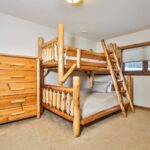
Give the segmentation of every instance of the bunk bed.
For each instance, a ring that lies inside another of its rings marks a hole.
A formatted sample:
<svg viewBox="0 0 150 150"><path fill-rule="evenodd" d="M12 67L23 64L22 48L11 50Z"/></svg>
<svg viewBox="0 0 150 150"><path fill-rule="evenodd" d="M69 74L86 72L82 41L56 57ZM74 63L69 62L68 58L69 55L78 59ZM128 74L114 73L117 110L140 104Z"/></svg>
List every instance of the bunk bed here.
<svg viewBox="0 0 150 150"><path fill-rule="evenodd" d="M107 48L105 41L102 41L102 46L105 52L101 53L94 52L90 50L84 50L76 48L68 47L64 47L64 27L61 23L58 27L58 36L55 38L47 42L45 42L43 38L39 38L38 44L39 48L40 68L40 83L41 87L40 90L41 108L41 112L46 109L60 116L69 121L73 122L73 132L75 137L78 137L80 134L80 126L83 126L96 120L103 117L118 111L122 110L124 116L126 116L126 109L129 105L134 113L134 107L130 97L130 92L127 91L132 89L131 84L131 77L128 77L128 90L127 88L124 77L123 77L119 63L119 60L116 51L118 50L116 44L110 44L110 48ZM71 88L62 86L67 79L75 71L84 71L88 74L91 81L92 87L94 82L94 73L103 74L111 74L114 92L107 93L107 92L100 93L99 91L90 90L86 91L84 95L80 95L81 92L80 87L80 78L76 76L73 79L73 87ZM51 85L45 84L44 79L49 73L51 71L58 71L58 85Z"/></svg>

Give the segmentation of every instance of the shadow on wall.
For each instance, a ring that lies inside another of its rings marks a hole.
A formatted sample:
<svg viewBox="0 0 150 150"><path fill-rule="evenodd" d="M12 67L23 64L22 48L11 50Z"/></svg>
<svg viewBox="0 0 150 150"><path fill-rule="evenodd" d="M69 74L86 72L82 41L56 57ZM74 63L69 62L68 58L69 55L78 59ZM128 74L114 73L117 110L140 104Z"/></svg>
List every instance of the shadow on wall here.
<svg viewBox="0 0 150 150"><path fill-rule="evenodd" d="M66 81L64 85L66 87L73 87L73 77L75 76L79 76L80 78L81 83L81 87L80 87L81 89L90 88L89 78L88 77L86 73L84 72L75 71ZM45 80L46 84L57 85L58 85L58 73L56 72L51 72L46 78ZM101 76L95 76L95 81L100 81L104 82L110 80L111 78L111 76L109 75L103 75Z"/></svg>
<svg viewBox="0 0 150 150"><path fill-rule="evenodd" d="M76 39L74 34L70 35L65 35L65 46L70 47L77 47L76 43Z"/></svg>
<svg viewBox="0 0 150 150"><path fill-rule="evenodd" d="M70 38L70 43L72 46L73 47L77 46L76 45L76 41L75 43L76 39L74 35L73 34Z"/></svg>

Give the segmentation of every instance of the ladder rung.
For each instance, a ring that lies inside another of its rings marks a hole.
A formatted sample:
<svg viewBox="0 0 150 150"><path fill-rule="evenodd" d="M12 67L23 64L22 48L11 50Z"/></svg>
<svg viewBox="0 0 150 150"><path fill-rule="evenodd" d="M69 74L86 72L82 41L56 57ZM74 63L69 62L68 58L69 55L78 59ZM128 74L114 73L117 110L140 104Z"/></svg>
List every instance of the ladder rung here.
<svg viewBox="0 0 150 150"><path fill-rule="evenodd" d="M116 63L116 60L112 59L111 60L110 59L111 63Z"/></svg>
<svg viewBox="0 0 150 150"><path fill-rule="evenodd" d="M117 80L118 83L122 83L124 81L122 80Z"/></svg>
<svg viewBox="0 0 150 150"><path fill-rule="evenodd" d="M126 92L124 89L123 91L118 91L122 94L125 94Z"/></svg>
<svg viewBox="0 0 150 150"><path fill-rule="evenodd" d="M114 59L114 55L113 54L109 54L110 59Z"/></svg>
<svg viewBox="0 0 150 150"><path fill-rule="evenodd" d="M120 72L120 70L116 69L114 69L114 72Z"/></svg>
<svg viewBox="0 0 150 150"><path fill-rule="evenodd" d="M108 54L113 54L113 52L109 50L108 51L107 50Z"/></svg>

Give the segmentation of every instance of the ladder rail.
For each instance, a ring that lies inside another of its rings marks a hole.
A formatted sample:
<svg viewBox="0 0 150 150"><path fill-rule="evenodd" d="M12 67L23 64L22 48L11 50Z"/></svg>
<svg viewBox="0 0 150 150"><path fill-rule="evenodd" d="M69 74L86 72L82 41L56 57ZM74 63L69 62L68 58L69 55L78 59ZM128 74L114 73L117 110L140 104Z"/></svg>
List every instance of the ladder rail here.
<svg viewBox="0 0 150 150"><path fill-rule="evenodd" d="M110 72L114 85L114 86L116 93L119 104L121 109L124 116L126 117L127 115L125 108L123 104L121 95L120 95L118 86L115 75L113 69L110 59L108 53L106 45L104 40L102 40L102 47L103 47L107 62L109 70L110 70Z"/></svg>
<svg viewBox="0 0 150 150"><path fill-rule="evenodd" d="M115 61L116 59L116 64L119 71L120 69L119 75L120 73L120 77L123 82L121 83L123 83L123 87L126 92L127 100L129 101L131 109L134 113L135 110L134 109L133 103L129 95L125 80L125 79L121 70L121 67L120 67L118 59L115 52L115 49L117 49L117 45L115 44L110 44L110 47L113 53L114 57Z"/></svg>

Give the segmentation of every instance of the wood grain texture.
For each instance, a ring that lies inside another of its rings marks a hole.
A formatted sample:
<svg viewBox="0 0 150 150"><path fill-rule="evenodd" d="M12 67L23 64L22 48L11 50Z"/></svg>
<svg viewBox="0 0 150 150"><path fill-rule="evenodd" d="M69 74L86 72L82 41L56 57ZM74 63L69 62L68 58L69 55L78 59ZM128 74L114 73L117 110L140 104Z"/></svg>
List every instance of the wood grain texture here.
<svg viewBox="0 0 150 150"><path fill-rule="evenodd" d="M41 113L40 106L40 59L37 59L37 88L36 86L37 90L37 118L40 118L40 111Z"/></svg>
<svg viewBox="0 0 150 150"><path fill-rule="evenodd" d="M36 94L36 82L32 82L34 83L0 83L0 96L6 96L18 94L28 94L28 93L32 94Z"/></svg>
<svg viewBox="0 0 150 150"><path fill-rule="evenodd" d="M44 84L43 83L42 88L46 88L51 89L57 91L68 93L72 93L73 91L73 89L72 88L62 87L64 86L60 86L50 85Z"/></svg>
<svg viewBox="0 0 150 150"><path fill-rule="evenodd" d="M78 137L80 134L80 78L78 77L73 77L73 110L74 114L73 125L73 131L74 137Z"/></svg>
<svg viewBox="0 0 150 150"><path fill-rule="evenodd" d="M28 95L24 94L26 95L16 95L10 96L0 97L0 110L5 109L7 109L22 106L20 105L25 106L33 104L36 105L36 95L34 94L26 94Z"/></svg>
<svg viewBox="0 0 150 150"><path fill-rule="evenodd" d="M122 50L130 49L135 48L147 46L150 46L150 41L146 41L148 42L143 42L129 45L122 46L118 47Z"/></svg>
<svg viewBox="0 0 150 150"><path fill-rule="evenodd" d="M97 60L102 61L106 61L106 57L105 57L104 53L99 53L87 50L80 50L81 54L81 58L84 58ZM76 57L77 55L77 48L67 48L66 51L66 55L68 56L72 56Z"/></svg>
<svg viewBox="0 0 150 150"><path fill-rule="evenodd" d="M67 79L73 72L73 70L74 72L77 66L76 64L73 64L69 69L64 75L61 79L61 82L64 83Z"/></svg>
<svg viewBox="0 0 150 150"><path fill-rule="evenodd" d="M99 63L87 61L80 61L80 66L92 66L96 67L107 68L107 64L105 63L103 63L99 62ZM71 60L67 59L66 61L66 65L70 66L76 63L76 60L72 60L70 59ZM80 68L80 67L79 66L79 68Z"/></svg>
<svg viewBox="0 0 150 150"><path fill-rule="evenodd" d="M46 48L52 45L53 44L57 43L58 39L58 37L56 37L48 41L43 43L41 47L42 47L42 49Z"/></svg>
<svg viewBox="0 0 150 150"><path fill-rule="evenodd" d="M24 106L23 109L20 105L20 107L18 107L7 109L0 110L0 124L9 122L18 120L26 118L32 117L37 115L37 106L35 105L31 105L27 106Z"/></svg>
<svg viewBox="0 0 150 150"><path fill-rule="evenodd" d="M18 83L23 82L36 82L36 72L34 71L23 71L19 70L21 71L15 70L0 70L0 83L5 83L9 82L10 83L14 82L15 83L20 82Z"/></svg>
<svg viewBox="0 0 150 150"><path fill-rule="evenodd" d="M23 70L21 71L25 70L27 71L32 70L36 71L36 59L19 58L15 57L9 57L9 58L6 56L0 56L0 71L1 69L6 70Z"/></svg>
<svg viewBox="0 0 150 150"><path fill-rule="evenodd" d="M64 25L63 24L59 24L58 29L58 47L59 45L58 50L58 79L59 85L60 85L64 84L62 83L62 79L64 75Z"/></svg>
<svg viewBox="0 0 150 150"><path fill-rule="evenodd" d="M37 72L37 60L34 58L12 56L10 55L0 55L0 123L4 123L34 116L38 115L37 114L37 77L38 79Z"/></svg>
<svg viewBox="0 0 150 150"><path fill-rule="evenodd" d="M49 106L45 104L43 104L43 107L48 110L58 115L59 116L60 116L65 119L72 122L73 121L73 117L65 113L64 112L57 109Z"/></svg>

